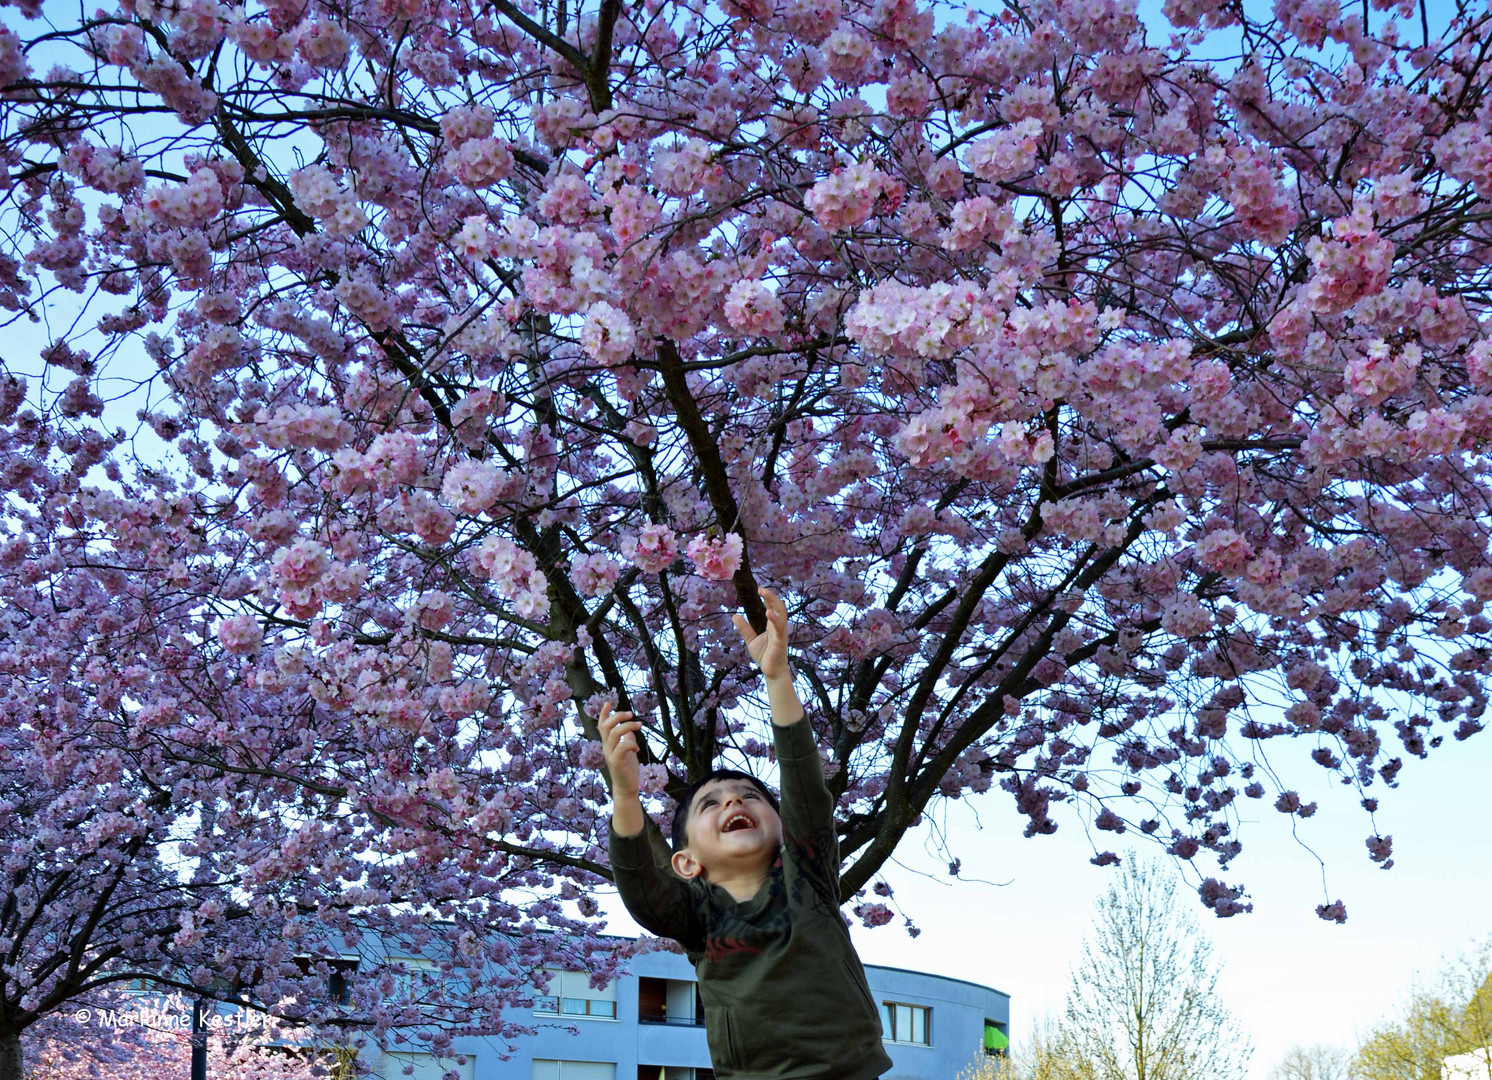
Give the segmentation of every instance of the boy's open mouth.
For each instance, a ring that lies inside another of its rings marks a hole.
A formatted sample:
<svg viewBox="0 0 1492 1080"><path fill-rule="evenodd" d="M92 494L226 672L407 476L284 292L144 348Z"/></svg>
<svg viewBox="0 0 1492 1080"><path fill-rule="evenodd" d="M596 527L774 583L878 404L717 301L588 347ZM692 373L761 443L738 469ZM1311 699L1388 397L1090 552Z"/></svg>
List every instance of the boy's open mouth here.
<svg viewBox="0 0 1492 1080"><path fill-rule="evenodd" d="M750 829L755 827L756 823L747 813L737 811L730 815L721 825L721 832L726 833L743 829Z"/></svg>

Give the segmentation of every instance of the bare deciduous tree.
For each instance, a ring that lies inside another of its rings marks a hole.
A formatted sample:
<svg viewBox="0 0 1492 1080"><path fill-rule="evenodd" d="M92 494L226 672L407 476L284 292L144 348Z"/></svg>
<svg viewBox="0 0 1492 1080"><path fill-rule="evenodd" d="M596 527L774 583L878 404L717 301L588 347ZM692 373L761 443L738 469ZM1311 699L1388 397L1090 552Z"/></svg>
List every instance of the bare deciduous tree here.
<svg viewBox="0 0 1492 1080"><path fill-rule="evenodd" d="M1350 1080L1350 1056L1337 1047L1321 1043L1295 1045L1269 1070L1269 1080Z"/></svg>
<svg viewBox="0 0 1492 1080"><path fill-rule="evenodd" d="M1244 1075L1252 1047L1216 994L1220 966L1190 909L1178 905L1177 879L1168 864L1138 859L1131 853L1098 905L1096 923L1069 991L1064 1015L1056 1027L1054 1052L1068 1067L1067 1075L1093 1080L1227 1080Z"/></svg>

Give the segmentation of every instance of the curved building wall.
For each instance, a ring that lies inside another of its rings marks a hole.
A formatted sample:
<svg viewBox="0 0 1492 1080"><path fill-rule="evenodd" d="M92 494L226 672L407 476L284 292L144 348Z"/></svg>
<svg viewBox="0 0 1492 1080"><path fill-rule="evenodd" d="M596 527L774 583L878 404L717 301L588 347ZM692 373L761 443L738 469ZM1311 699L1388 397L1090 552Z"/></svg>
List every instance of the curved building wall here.
<svg viewBox="0 0 1492 1080"><path fill-rule="evenodd" d="M468 1056L464 1064L417 1054L384 1055L377 1071L386 1080L438 1080L445 1069L454 1069L465 1080L708 1080L712 1075L703 1026L696 1021L694 969L682 955L659 952L632 958L627 972L605 991L586 990L583 977L575 982L550 984L551 999L532 1018L535 1034L517 1039L505 1061L497 1040L461 1037L454 1040L455 1052ZM894 1064L884 1080L951 1080L984 1052L986 1025L1008 1031L1010 998L1003 992L974 983L896 968L866 965L867 980L883 1016L887 1050Z"/></svg>

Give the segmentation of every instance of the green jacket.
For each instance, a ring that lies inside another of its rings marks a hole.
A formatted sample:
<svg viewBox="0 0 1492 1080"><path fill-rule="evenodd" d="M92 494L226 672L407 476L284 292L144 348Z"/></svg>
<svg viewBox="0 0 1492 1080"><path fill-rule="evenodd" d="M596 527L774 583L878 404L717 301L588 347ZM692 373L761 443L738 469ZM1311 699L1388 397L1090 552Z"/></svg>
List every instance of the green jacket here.
<svg viewBox="0 0 1492 1080"><path fill-rule="evenodd" d="M883 1047L881 1022L839 906L839 859L833 809L808 721L773 729L781 774L782 850L765 883L754 897L738 904L727 891L696 879L687 882L654 862L646 831L635 837L610 836L610 855L616 883L629 913L648 931L680 942L696 969L710 1055L717 1080L874 1080L893 1065Z"/></svg>

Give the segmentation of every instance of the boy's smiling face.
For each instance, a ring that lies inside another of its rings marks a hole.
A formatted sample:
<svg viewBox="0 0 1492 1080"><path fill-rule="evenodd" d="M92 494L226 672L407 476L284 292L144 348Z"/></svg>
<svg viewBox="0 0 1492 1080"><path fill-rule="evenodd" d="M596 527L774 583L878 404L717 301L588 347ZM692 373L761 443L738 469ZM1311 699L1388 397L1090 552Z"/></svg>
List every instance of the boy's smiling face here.
<svg viewBox="0 0 1492 1080"><path fill-rule="evenodd" d="M748 780L727 778L709 782L695 793L686 825L687 850L678 854L688 856L686 861L697 865L709 881L726 872L758 865L765 870L775 859L781 844L781 823L778 814L759 788ZM681 867L676 856L675 868L685 877L696 876Z"/></svg>

